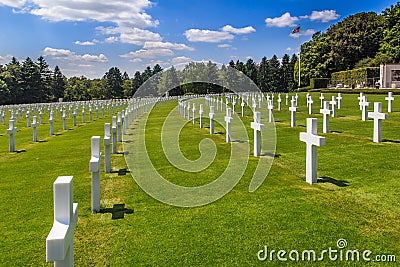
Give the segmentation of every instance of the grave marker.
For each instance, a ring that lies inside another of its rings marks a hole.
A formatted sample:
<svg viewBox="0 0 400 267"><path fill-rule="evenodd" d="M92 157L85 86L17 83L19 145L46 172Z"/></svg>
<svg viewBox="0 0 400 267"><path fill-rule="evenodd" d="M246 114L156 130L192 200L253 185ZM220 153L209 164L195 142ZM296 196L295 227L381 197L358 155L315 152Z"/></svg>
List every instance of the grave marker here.
<svg viewBox="0 0 400 267"><path fill-rule="evenodd" d="M112 144L113 142L112 147L112 153L115 154L117 153L117 120L116 116L113 116L112 119Z"/></svg>
<svg viewBox="0 0 400 267"><path fill-rule="evenodd" d="M231 108L227 108L226 111L225 121L226 123L226 142L231 142L231 124L233 120L232 116L232 112Z"/></svg>
<svg viewBox="0 0 400 267"><path fill-rule="evenodd" d="M388 96L384 98L386 99L385 100L389 101L388 102L388 113L391 113L392 111L392 101L394 101L395 100L392 94L392 92L388 92Z"/></svg>
<svg viewBox="0 0 400 267"><path fill-rule="evenodd" d="M91 198L91 202L92 214L96 213L100 211L100 164L101 160L100 145L100 136L93 136L91 139L91 157L89 167L90 171L92 174Z"/></svg>
<svg viewBox="0 0 400 267"><path fill-rule="evenodd" d="M296 113L298 109L297 108L295 104L296 104L296 100L295 100L294 96L292 96L291 105L289 108L289 110L291 113L291 127L295 127L296 125Z"/></svg>
<svg viewBox="0 0 400 267"><path fill-rule="evenodd" d="M73 202L73 176L59 176L53 184L54 212L54 220L52 228L46 239L46 262L54 262L54 266L74 266L74 232L78 219L78 204Z"/></svg>
<svg viewBox="0 0 400 267"><path fill-rule="evenodd" d="M323 114L323 133L328 133L329 131L329 117L331 113L331 110L329 108L329 103L328 101L324 101L324 108L322 109L320 109L320 113Z"/></svg>
<svg viewBox="0 0 400 267"><path fill-rule="evenodd" d="M373 142L379 143L380 141L381 143L382 120L386 120L388 117L388 115L384 113L382 113L382 106L381 102L375 102L374 105L374 111L372 112L368 112L368 118L372 118L374 121L374 127Z"/></svg>
<svg viewBox="0 0 400 267"><path fill-rule="evenodd" d="M209 119L210 117L210 134L214 134L214 114L215 116L214 110L214 106L210 106Z"/></svg>
<svg viewBox="0 0 400 267"><path fill-rule="evenodd" d="M110 130L111 126L110 123L105 123L104 128L104 144L105 162L105 173L110 173L111 169L111 161L110 156L111 158L110 152L111 138L111 134Z"/></svg>
<svg viewBox="0 0 400 267"><path fill-rule="evenodd" d="M15 127L14 126L14 120L9 120L9 127L6 131L6 133L10 135L9 146L9 151L11 152L15 152L15 133L17 132L17 128Z"/></svg>
<svg viewBox="0 0 400 267"><path fill-rule="evenodd" d="M255 121L251 122L251 127L254 131L254 149L253 153L255 157L256 157L260 156L261 150L261 142L260 144L261 136L261 131L264 130L264 126L265 125L261 124L261 113L259 112L255 112L254 115L254 120Z"/></svg>
<svg viewBox="0 0 400 267"><path fill-rule="evenodd" d="M316 146L325 146L325 137L317 136L317 130L318 124L316 118L307 118L307 132L300 133L300 141L305 142L306 144L306 181L310 184L317 183L317 153Z"/></svg>
<svg viewBox="0 0 400 267"><path fill-rule="evenodd" d="M203 121L202 117L204 113L203 106L203 104L200 104L199 113L199 124L200 128L203 128Z"/></svg>
<svg viewBox="0 0 400 267"><path fill-rule="evenodd" d="M35 116L33 116L33 123L31 124L33 132L33 142L38 142L38 138L37 129L38 125L37 121L37 117Z"/></svg>

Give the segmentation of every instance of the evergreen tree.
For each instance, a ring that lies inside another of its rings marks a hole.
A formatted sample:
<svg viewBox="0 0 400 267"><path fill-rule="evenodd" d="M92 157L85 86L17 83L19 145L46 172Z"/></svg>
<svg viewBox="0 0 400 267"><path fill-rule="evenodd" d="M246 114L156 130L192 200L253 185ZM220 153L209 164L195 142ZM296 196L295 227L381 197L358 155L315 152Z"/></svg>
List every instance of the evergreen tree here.
<svg viewBox="0 0 400 267"><path fill-rule="evenodd" d="M263 57L259 66L259 68L257 74L257 84L259 88L262 92L266 92L268 91L267 84L268 65L268 62L266 57Z"/></svg>
<svg viewBox="0 0 400 267"><path fill-rule="evenodd" d="M122 84L123 86L122 76L120 71L117 67L113 67L109 69L109 70L103 77L106 81L106 97L109 98L122 98L123 96L123 89Z"/></svg>

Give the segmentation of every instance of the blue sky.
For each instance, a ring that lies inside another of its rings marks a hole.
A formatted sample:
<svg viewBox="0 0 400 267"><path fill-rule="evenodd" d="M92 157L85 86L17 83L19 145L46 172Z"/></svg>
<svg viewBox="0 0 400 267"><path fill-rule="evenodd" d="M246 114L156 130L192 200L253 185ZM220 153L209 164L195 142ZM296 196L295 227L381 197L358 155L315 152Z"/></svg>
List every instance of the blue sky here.
<svg viewBox="0 0 400 267"><path fill-rule="evenodd" d="M356 0L350 1L334 0L258 0L242 1L232 0L152 0L0 0L0 64L8 63L13 55L22 62L28 56L36 60L42 54L52 69L57 65L67 77L84 75L89 78L101 78L110 67L117 66L122 72L127 71L131 78L136 70L143 71L146 66L152 66L158 63L164 68L190 61L210 60L219 63L227 63L231 60L247 61L250 57L258 63L264 55L269 58L275 54L280 58L286 53L290 55L298 53L299 43L298 36L291 34L292 29L301 25L300 42L309 41L313 32L323 31L344 18L355 13L373 11L379 14L386 8L396 3L398 0Z"/></svg>

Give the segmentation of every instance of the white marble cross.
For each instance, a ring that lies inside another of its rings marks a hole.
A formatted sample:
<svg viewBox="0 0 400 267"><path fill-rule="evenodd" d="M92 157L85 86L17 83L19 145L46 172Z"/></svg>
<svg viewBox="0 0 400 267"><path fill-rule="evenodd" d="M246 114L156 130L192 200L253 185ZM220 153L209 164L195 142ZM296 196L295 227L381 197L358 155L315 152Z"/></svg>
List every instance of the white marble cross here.
<svg viewBox="0 0 400 267"><path fill-rule="evenodd" d="M278 94L278 100L277 98L278 106L278 111L281 111L281 105L282 99L281 98L281 94Z"/></svg>
<svg viewBox="0 0 400 267"><path fill-rule="evenodd" d="M31 124L33 131L33 142L38 142L38 138L37 129L38 125L37 118L36 116L33 116L33 123Z"/></svg>
<svg viewBox="0 0 400 267"><path fill-rule="evenodd" d="M9 151L11 152L15 152L15 133L17 132L17 128L15 127L14 126L14 120L10 119L12 120L9 120L9 127L6 131L6 133L10 135L9 146Z"/></svg>
<svg viewBox="0 0 400 267"><path fill-rule="evenodd" d="M52 110L50 113L49 124L50 122L50 135L54 135L54 115Z"/></svg>
<svg viewBox="0 0 400 267"><path fill-rule="evenodd" d="M289 110L291 113L291 127L295 127L296 125L296 113L298 109L297 109L296 105L296 101L294 96L292 96L291 105L289 108Z"/></svg>
<svg viewBox="0 0 400 267"><path fill-rule="evenodd" d="M254 115L254 120L255 121L251 122L251 128L254 129L254 156L256 157L260 156L261 150L261 146L260 142L261 138L261 131L264 130L264 126L265 125L261 124L261 113L259 112L255 112Z"/></svg>
<svg viewBox="0 0 400 267"><path fill-rule="evenodd" d="M196 122L196 105L197 104L193 103L193 109L192 107L193 117L192 115L193 119L192 117L192 123L195 124Z"/></svg>
<svg viewBox="0 0 400 267"><path fill-rule="evenodd" d="M105 123L104 126L104 144L105 162L105 173L110 173L111 169L111 161L110 157L111 157L110 153L111 137L111 127L110 123Z"/></svg>
<svg viewBox="0 0 400 267"><path fill-rule="evenodd" d="M203 128L203 122L202 117L204 113L203 104L200 104L199 111L199 124L200 128Z"/></svg>
<svg viewBox="0 0 400 267"><path fill-rule="evenodd" d="M227 108L226 111L226 115L224 119L225 119L226 125L226 142L231 142L231 134L232 136L231 129L231 124L233 120L232 116L232 112L231 108Z"/></svg>
<svg viewBox="0 0 400 267"><path fill-rule="evenodd" d="M190 120L190 115L191 107L191 103L188 102L187 105L187 120Z"/></svg>
<svg viewBox="0 0 400 267"><path fill-rule="evenodd" d="M316 146L325 146L325 137L318 136L317 133L318 124L316 118L307 118L307 132L300 133L300 141L306 142L306 181L310 184L317 183L317 153Z"/></svg>
<svg viewBox="0 0 400 267"><path fill-rule="evenodd" d="M118 127L117 130L117 134L118 142L122 142L122 121L121 112L118 112L117 115L117 123Z"/></svg>
<svg viewBox="0 0 400 267"><path fill-rule="evenodd" d="M215 115L214 110L214 106L210 106L209 118L210 120L210 134L214 134L214 117Z"/></svg>
<svg viewBox="0 0 400 267"><path fill-rule="evenodd" d="M309 105L309 99L310 95L308 92L306 95L306 102L307 108Z"/></svg>
<svg viewBox="0 0 400 267"><path fill-rule="evenodd" d="M389 101L388 102L388 113L391 113L392 111L392 101L394 101L395 100L392 94L392 92L388 92L388 96L384 98L386 99L385 100Z"/></svg>
<svg viewBox="0 0 400 267"><path fill-rule="evenodd" d="M323 114L323 133L328 133L329 131L329 117L331 113L331 110L329 108L329 103L328 101L324 101L324 108L322 109L320 109L320 113Z"/></svg>
<svg viewBox="0 0 400 267"><path fill-rule="evenodd" d="M336 107L337 103L336 98L335 96L332 96L332 101L331 99L330 104L332 108L331 111L332 109L332 114L331 112L332 117L336 117Z"/></svg>
<svg viewBox="0 0 400 267"><path fill-rule="evenodd" d="M268 105L267 106L269 113L269 122L272 123L273 121L273 108L274 110L273 101L272 99L268 101Z"/></svg>
<svg viewBox="0 0 400 267"><path fill-rule="evenodd" d="M310 114L312 114L312 110L313 100L311 95L309 95L308 98L307 102L308 108L309 115Z"/></svg>
<svg viewBox="0 0 400 267"><path fill-rule="evenodd" d="M46 262L54 262L54 266L74 266L74 232L78 219L78 204L73 202L73 176L59 176L53 184L54 204L54 220L52 228L46 239Z"/></svg>
<svg viewBox="0 0 400 267"><path fill-rule="evenodd" d="M363 97L363 93L362 92L358 95L360 96L356 98L359 100L359 106L361 112L362 109L362 105L361 105L364 100Z"/></svg>
<svg viewBox="0 0 400 267"><path fill-rule="evenodd" d="M374 127L373 142L379 143L380 141L381 143L382 120L386 120L388 117L388 115L384 113L382 113L382 106L381 102L375 102L374 105L374 111L372 112L368 112L368 117L373 119L374 121Z"/></svg>
<svg viewBox="0 0 400 267"><path fill-rule="evenodd" d="M31 111L27 110L26 115L26 121L27 127L31 127L31 125L30 118L31 120L30 112Z"/></svg>
<svg viewBox="0 0 400 267"><path fill-rule="evenodd" d="M286 93L286 98L285 96L286 101L285 103L287 107L288 104L288 101L289 97L288 93Z"/></svg>
<svg viewBox="0 0 400 267"><path fill-rule="evenodd" d="M341 102L343 98L341 93L338 93L338 95L336 99L337 99L337 108L340 109L341 109L342 105L342 102Z"/></svg>
<svg viewBox="0 0 400 267"><path fill-rule="evenodd" d="M370 104L370 102L367 102L367 97L365 96L363 96L363 100L361 104L362 110L362 120L365 121L367 120L368 116L368 107Z"/></svg>
<svg viewBox="0 0 400 267"><path fill-rule="evenodd" d="M100 165L101 161L100 144L100 136L93 136L91 139L91 157L89 167L90 171L92 174L91 198L91 201L92 213L96 213L100 211Z"/></svg>
<svg viewBox="0 0 400 267"><path fill-rule="evenodd" d="M323 108L324 102L325 96L324 98L324 93L321 93L319 98L320 100L320 107Z"/></svg>
<svg viewBox="0 0 400 267"><path fill-rule="evenodd" d="M243 98L242 96L241 107L241 116L244 117L245 113L244 108L245 110L245 103Z"/></svg>
<svg viewBox="0 0 400 267"><path fill-rule="evenodd" d="M112 154L116 154L117 152L117 118L118 117L114 116L112 118Z"/></svg>

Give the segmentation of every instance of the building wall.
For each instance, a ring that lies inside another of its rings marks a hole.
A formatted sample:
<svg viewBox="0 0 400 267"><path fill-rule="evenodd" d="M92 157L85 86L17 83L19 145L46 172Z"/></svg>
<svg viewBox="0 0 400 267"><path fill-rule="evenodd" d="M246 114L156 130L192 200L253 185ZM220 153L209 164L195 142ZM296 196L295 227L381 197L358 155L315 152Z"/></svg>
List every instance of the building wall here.
<svg viewBox="0 0 400 267"><path fill-rule="evenodd" d="M382 88L393 88L393 85L397 86L396 87L396 88L400 88L400 64L381 64L380 67L380 83Z"/></svg>

